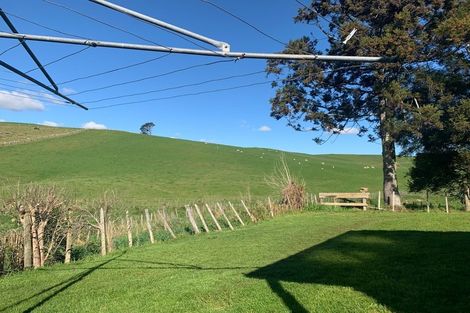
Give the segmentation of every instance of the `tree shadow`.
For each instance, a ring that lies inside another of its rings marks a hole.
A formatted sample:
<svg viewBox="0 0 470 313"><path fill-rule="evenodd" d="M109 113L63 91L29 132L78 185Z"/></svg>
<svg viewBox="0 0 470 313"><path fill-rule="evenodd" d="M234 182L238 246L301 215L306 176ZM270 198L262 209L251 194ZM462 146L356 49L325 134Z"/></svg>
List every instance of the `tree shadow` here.
<svg viewBox="0 0 470 313"><path fill-rule="evenodd" d="M101 266L99 270L158 270L177 269L186 270L209 271L232 270L240 270L244 269L249 270L253 270L259 268L255 266L235 266L213 267L207 267L185 263L181 263L158 261L139 260L135 259L121 258L123 259L112 260L116 262L110 267ZM50 272L59 271L70 271L79 269L86 270L95 269L88 267L82 267L56 268L50 267L52 268L42 268L37 270L40 271ZM133 265L135 263L144 265L142 266L137 266ZM121 262L124 266L117 266L114 264L120 264ZM132 263L128 265L124 265L127 263Z"/></svg>
<svg viewBox="0 0 470 313"><path fill-rule="evenodd" d="M51 293L26 309L21 312L31 312L35 309L41 306L59 294L82 280L100 268L122 256L126 252L124 251L118 255L103 262L93 267L85 269L84 271L77 274L61 282L44 289L30 296L0 309L0 312L3 312L9 309L11 309L23 303L33 299L38 298L47 293L51 290Z"/></svg>
<svg viewBox="0 0 470 313"><path fill-rule="evenodd" d="M430 232L408 231L350 231L284 259L249 273L248 277L266 280L273 292L279 296L287 308L294 312L309 312L295 297L282 287L281 282L292 282L308 284L318 284L351 287L372 297L393 311L406 313L425 312L470 312L470 232Z"/></svg>

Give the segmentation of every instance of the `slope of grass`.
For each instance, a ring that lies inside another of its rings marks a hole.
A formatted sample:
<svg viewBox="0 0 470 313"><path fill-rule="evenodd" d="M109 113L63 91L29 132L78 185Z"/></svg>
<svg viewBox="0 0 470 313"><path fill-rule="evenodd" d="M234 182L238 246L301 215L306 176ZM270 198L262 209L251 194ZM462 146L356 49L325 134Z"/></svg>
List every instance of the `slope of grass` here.
<svg viewBox="0 0 470 313"><path fill-rule="evenodd" d="M22 273L0 279L0 312L280 312L470 312L470 273L468 266L470 259L470 224L469 216L463 213L451 214L349 212L345 213L307 213L283 217L239 229L235 231L193 236L119 252L103 258L96 258L69 265L59 265Z"/></svg>
<svg viewBox="0 0 470 313"><path fill-rule="evenodd" d="M114 190L120 199L131 205L148 206L155 206L176 200L181 202L202 199L239 199L241 195L249 194L255 197L264 197L277 193L265 183L265 177L271 175L282 153L274 150L253 148L243 148L195 142L112 131L85 131L72 135L33 142L26 144L0 147L0 180L6 185L12 186L18 183L34 182L59 184L74 192L80 198L88 199L99 197L104 191ZM285 153L286 158L293 172L304 179L310 192L341 191L358 191L360 187L368 187L373 192L381 189L381 156L335 155L310 155L294 153ZM402 178L409 165L409 160L403 158L399 171ZM0 122L0 133L4 125Z"/></svg>
<svg viewBox="0 0 470 313"><path fill-rule="evenodd" d="M14 123L0 122L0 146L26 143L46 139L57 137L70 135L80 131L79 129L63 128L45 126L41 125L31 124L22 124Z"/></svg>

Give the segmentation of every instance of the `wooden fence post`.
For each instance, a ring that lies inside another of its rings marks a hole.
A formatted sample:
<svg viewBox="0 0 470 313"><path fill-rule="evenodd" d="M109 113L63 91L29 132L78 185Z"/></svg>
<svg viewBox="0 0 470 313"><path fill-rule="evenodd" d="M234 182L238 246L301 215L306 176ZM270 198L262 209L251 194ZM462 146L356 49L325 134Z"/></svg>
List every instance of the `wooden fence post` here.
<svg viewBox="0 0 470 313"><path fill-rule="evenodd" d="M381 210L381 191L378 191L378 210Z"/></svg>
<svg viewBox="0 0 470 313"><path fill-rule="evenodd" d="M71 216L71 212L70 209L67 213L67 224L66 239L66 243L65 254L64 263L66 264L70 263L71 259L72 245L72 239L73 241L72 234L72 225Z"/></svg>
<svg viewBox="0 0 470 313"><path fill-rule="evenodd" d="M101 255L106 255L107 251L106 229L106 219L105 212L103 207L101 207L100 210L100 219L99 228L101 243Z"/></svg>
<svg viewBox="0 0 470 313"><path fill-rule="evenodd" d="M197 204L194 205L197 213L203 225L204 229L206 233L209 233L209 229L205 221L199 208Z"/></svg>
<svg viewBox="0 0 470 313"><path fill-rule="evenodd" d="M256 219L255 218L251 213L243 200L241 200L241 202L245 210L249 216L252 222L256 222Z"/></svg>
<svg viewBox="0 0 470 313"><path fill-rule="evenodd" d="M92 229L88 228L87 234L85 238L85 244L88 244L90 239L91 234L91 230Z"/></svg>
<svg viewBox="0 0 470 313"><path fill-rule="evenodd" d="M226 215L223 209L219 203L217 203L217 205L223 216L228 225L231 230L234 230L234 228L231 223L227 216Z"/></svg>
<svg viewBox="0 0 470 313"><path fill-rule="evenodd" d="M106 231L107 249L107 253L111 252L113 249L113 242L114 230L114 226L113 222L108 220L108 217L106 220Z"/></svg>
<svg viewBox="0 0 470 313"><path fill-rule="evenodd" d="M166 216L166 214L165 214L160 211L158 211L158 214L163 222L165 230L167 230L174 239L176 238L176 237L169 224L167 221Z"/></svg>
<svg viewBox="0 0 470 313"><path fill-rule="evenodd" d="M395 191L393 191L392 194L392 210L394 213L395 209Z"/></svg>
<svg viewBox="0 0 470 313"><path fill-rule="evenodd" d="M127 232L128 242L128 246L131 247L133 246L132 229L131 221L129 217L129 213L127 209L126 211L126 220Z"/></svg>
<svg viewBox="0 0 470 313"><path fill-rule="evenodd" d="M446 213L449 213L449 209L448 198L446 194L445 199Z"/></svg>
<svg viewBox="0 0 470 313"><path fill-rule="evenodd" d="M427 213L430 213L430 207L429 196L429 192L430 191L426 190L426 203Z"/></svg>
<svg viewBox="0 0 470 313"><path fill-rule="evenodd" d="M314 198L315 205L316 204L318 204L318 202L316 194L313 194Z"/></svg>
<svg viewBox="0 0 470 313"><path fill-rule="evenodd" d="M0 275L1 277L4 273L5 272L4 267L4 261L5 257L4 250L4 246L6 246L4 242L3 243L3 238L0 238Z"/></svg>
<svg viewBox="0 0 470 313"><path fill-rule="evenodd" d="M23 218L23 243L24 241L23 248L24 246L23 252L24 256L23 265L25 269L31 268L33 266L32 259L32 220L30 214L30 213L27 209L26 211Z"/></svg>
<svg viewBox="0 0 470 313"><path fill-rule="evenodd" d="M234 213L241 224L243 226L245 226L245 224L234 207L230 201L229 202L228 201L229 205Z"/></svg>
<svg viewBox="0 0 470 313"><path fill-rule="evenodd" d="M195 220L193 215L192 208L188 206L185 206L187 215L190 222L195 233L198 234L200 233L200 231Z"/></svg>
<svg viewBox="0 0 470 313"><path fill-rule="evenodd" d="M148 209L145 209L146 224L150 239L150 241L153 245L154 241L154 238L152 228L151 226L149 213Z"/></svg>
<svg viewBox="0 0 470 313"><path fill-rule="evenodd" d="M207 203L205 205L208 211L218 230L218 231L222 231L222 229L214 215L211 209Z"/></svg>
<svg viewBox="0 0 470 313"><path fill-rule="evenodd" d="M272 203L270 197L268 197L268 201L270 212L271 217L274 217L274 212Z"/></svg>

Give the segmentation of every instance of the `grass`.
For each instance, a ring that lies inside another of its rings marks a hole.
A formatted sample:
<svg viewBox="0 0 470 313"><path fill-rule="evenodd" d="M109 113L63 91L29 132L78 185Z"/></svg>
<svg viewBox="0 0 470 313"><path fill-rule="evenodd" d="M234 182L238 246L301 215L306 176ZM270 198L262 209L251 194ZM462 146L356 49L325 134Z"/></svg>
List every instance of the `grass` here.
<svg viewBox="0 0 470 313"><path fill-rule="evenodd" d="M127 206L156 207L175 202L183 203L198 200L236 200L249 194L255 198L265 198L269 195L274 196L278 193L265 183L265 177L271 175L282 153L275 150L226 146L113 131L97 131L89 130L67 136L38 140L25 144L0 146L0 179L6 188L14 186L19 182L23 183L34 182L49 184L58 184L74 192L72 196L84 199L96 199L106 191L113 190ZM358 191L362 187L368 187L371 192L376 192L381 189L381 157L372 155L311 155L295 153L286 153L286 159L293 173L305 180L309 193ZM0 123L0 133L10 132L13 140L18 132L20 138L27 128L29 132L61 131L75 131L62 128L40 127L40 131L35 130L33 125ZM399 174L402 186L406 180L404 176L409 166L410 159L400 159Z"/></svg>
<svg viewBox="0 0 470 313"><path fill-rule="evenodd" d="M12 123L0 122L0 147L6 145L19 144L37 141L40 140L68 135L73 134L81 130L76 129L51 127L41 125L31 124L24 124Z"/></svg>
<svg viewBox="0 0 470 313"><path fill-rule="evenodd" d="M68 265L57 265L0 278L0 312L250 312L470 312L470 272L467 267L470 262L470 220L467 214L360 212L311 212L281 217L232 231L193 236L118 252L103 258L98 257Z"/></svg>
<svg viewBox="0 0 470 313"><path fill-rule="evenodd" d="M13 217L10 216L5 214L0 214L0 235L7 230L14 228L16 228L17 224L13 218Z"/></svg>

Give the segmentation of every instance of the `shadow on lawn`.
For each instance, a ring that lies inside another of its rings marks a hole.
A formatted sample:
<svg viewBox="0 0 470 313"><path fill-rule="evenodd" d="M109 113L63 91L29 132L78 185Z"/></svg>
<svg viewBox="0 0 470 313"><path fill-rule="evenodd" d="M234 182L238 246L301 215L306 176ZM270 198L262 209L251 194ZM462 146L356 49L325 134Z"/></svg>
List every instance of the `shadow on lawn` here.
<svg viewBox="0 0 470 313"><path fill-rule="evenodd" d="M206 267L184 263L165 262L159 261L154 261L131 259L117 259L115 264L114 262L110 267L100 266L99 270L158 270L177 269L186 270L209 271L234 270L239 270L243 269L248 270L254 270L260 267L248 266L236 266L214 267ZM96 269L93 267L74 267L66 268L42 268L37 271L44 271L48 272L59 271L70 271L80 269L85 270ZM136 266L132 264L134 263L139 263L144 265L141 266ZM123 266L115 265L121 263L125 264ZM131 263L131 264L127 265L125 263Z"/></svg>
<svg viewBox="0 0 470 313"><path fill-rule="evenodd" d="M470 233L462 232L379 231L351 231L272 264L249 273L248 277L266 280L273 292L279 296L287 308L294 312L309 312L291 293L282 286L281 282L292 282L310 284L320 284L351 287L370 296L393 311L409 313L422 312L470 312Z"/></svg>
<svg viewBox="0 0 470 313"><path fill-rule="evenodd" d="M42 290L32 295L17 302L2 308L0 308L0 312L3 312L7 310L12 309L17 306L27 301L35 299L40 297L51 291L51 293L45 297L41 299L36 303L21 312L31 312L56 296L70 287L79 282L89 275L111 262L122 256L126 252L124 251L118 255L103 262L93 267L88 268L84 271L77 274L59 283Z"/></svg>

